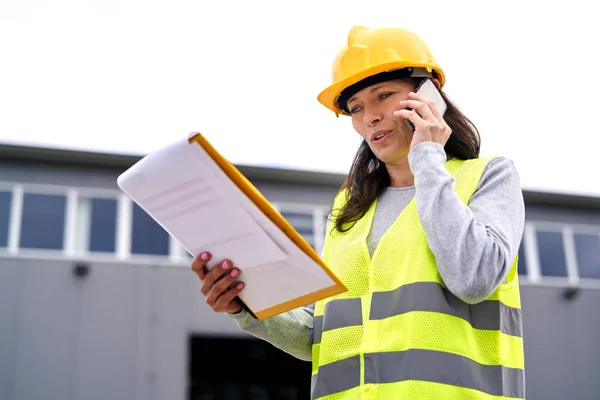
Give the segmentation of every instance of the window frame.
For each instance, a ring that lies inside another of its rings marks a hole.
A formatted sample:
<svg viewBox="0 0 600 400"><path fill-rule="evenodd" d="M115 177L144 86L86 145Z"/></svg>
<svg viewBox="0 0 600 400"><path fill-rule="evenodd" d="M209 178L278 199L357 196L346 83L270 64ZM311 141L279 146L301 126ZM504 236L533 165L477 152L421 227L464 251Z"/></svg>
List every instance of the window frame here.
<svg viewBox="0 0 600 400"><path fill-rule="evenodd" d="M148 255L131 253L131 239L133 219L133 201L124 193L117 189L112 189L31 183L12 182L0 181L0 190L11 193L9 212L7 248L0 248L0 257L24 256L45 259L70 259L112 262L124 262L137 264L190 266L191 258L183 247L169 234L169 255ZM519 275L520 282L527 284L537 284L555 286L582 286L600 288L600 278L580 278L575 241L575 234L597 235L600 242L600 225L543 221L545 220L526 220L521 244L527 268L526 274ZM63 250L24 248L20 247L20 239L24 197L26 193L46 195L66 195ZM77 216L80 198L116 199L115 252L79 251L75 248L78 233ZM537 231L561 233L567 277L551 277L541 275L539 246L537 240ZM316 252L322 254L327 224L327 216L329 209L327 205L278 201L271 203L277 211L312 215L313 246Z"/></svg>
<svg viewBox="0 0 600 400"><path fill-rule="evenodd" d="M321 225L325 219L328 211L328 207L321 205L302 203L287 202L282 201L280 202L272 202L273 207L280 213L290 213L312 215L312 222L313 248L318 254L322 254L323 247L326 228L325 224Z"/></svg>
<svg viewBox="0 0 600 400"><path fill-rule="evenodd" d="M527 267L527 274L520 277L526 277L525 282L535 284L542 284L550 286L589 287L600 288L600 279L590 278L581 278L579 275L579 263L574 238L576 234L598 235L600 240L600 225L558 222L553 222L541 220L527 220L525 224L523 239L524 249ZM543 276L541 272L540 257L540 251L537 239L537 231L561 233L563 249L565 256L566 277L561 277Z"/></svg>
<svg viewBox="0 0 600 400"><path fill-rule="evenodd" d="M125 194L117 189L111 189L49 184L10 182L0 181L0 190L12 193L11 204L9 211L8 244L6 248L0 249L0 256L21 256L50 259L76 259L95 260L107 262L125 262L139 264L150 264L189 265L191 258L183 247L169 234L169 255L155 255L135 254L131 253L131 237L133 226L133 201ZM19 242L23 209L23 200L25 193L53 195L66 195L63 248L59 250L48 249L22 248ZM115 252L101 252L77 249L78 221L79 204L81 198L113 199L117 201L116 216ZM324 205L288 202L274 202L273 207L279 211L312 215L313 244L316 251L321 254L323 246L326 224L322 223L326 220L328 207Z"/></svg>
<svg viewBox="0 0 600 400"><path fill-rule="evenodd" d="M11 242L11 227L13 223L12 218L15 198L14 191L13 187L5 187L0 184L0 192L8 193L9 199L8 215L6 228L7 240L6 247L2 246L0 249L4 249L6 252L10 248ZM2 226L0 229L4 229Z"/></svg>

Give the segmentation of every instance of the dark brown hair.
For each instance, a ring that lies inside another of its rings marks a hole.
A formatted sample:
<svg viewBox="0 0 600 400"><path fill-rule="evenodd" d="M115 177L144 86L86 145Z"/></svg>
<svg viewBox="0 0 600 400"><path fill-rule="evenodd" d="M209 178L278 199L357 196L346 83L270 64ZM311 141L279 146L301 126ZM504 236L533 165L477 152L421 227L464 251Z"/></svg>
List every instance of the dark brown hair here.
<svg viewBox="0 0 600 400"><path fill-rule="evenodd" d="M384 163L377 159L367 142L363 140L356 154L349 173L345 181L341 187L340 192L347 189L349 195L345 204L340 210L331 210L330 215L334 224L334 228L341 232L348 231L357 221L363 217L377 197L381 195L390 183L390 178ZM480 146L480 136L476 127L448 98L444 92L439 90L447 105L447 109L444 115L444 119L453 132L444 147L447 154L454 158L465 160L479 158Z"/></svg>

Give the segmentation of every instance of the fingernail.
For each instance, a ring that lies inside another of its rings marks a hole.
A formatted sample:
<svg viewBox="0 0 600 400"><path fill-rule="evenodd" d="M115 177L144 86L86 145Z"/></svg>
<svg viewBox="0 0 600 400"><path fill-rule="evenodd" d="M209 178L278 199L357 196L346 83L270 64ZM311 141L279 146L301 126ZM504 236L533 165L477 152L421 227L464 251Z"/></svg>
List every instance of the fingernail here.
<svg viewBox="0 0 600 400"><path fill-rule="evenodd" d="M208 254L206 253L202 253L201 255L201 259L203 260L207 260L208 258Z"/></svg>
<svg viewBox="0 0 600 400"><path fill-rule="evenodd" d="M411 91L410 93L409 91L409 95L416 95L416 93Z"/></svg>
<svg viewBox="0 0 600 400"><path fill-rule="evenodd" d="M234 270L229 274L233 277L234 277L238 275L238 270Z"/></svg>
<svg viewBox="0 0 600 400"><path fill-rule="evenodd" d="M228 268L228 264L226 261L222 263L222 267L223 269L227 269Z"/></svg>
<svg viewBox="0 0 600 400"><path fill-rule="evenodd" d="M242 289L244 285L243 283L239 283L235 286L239 289Z"/></svg>

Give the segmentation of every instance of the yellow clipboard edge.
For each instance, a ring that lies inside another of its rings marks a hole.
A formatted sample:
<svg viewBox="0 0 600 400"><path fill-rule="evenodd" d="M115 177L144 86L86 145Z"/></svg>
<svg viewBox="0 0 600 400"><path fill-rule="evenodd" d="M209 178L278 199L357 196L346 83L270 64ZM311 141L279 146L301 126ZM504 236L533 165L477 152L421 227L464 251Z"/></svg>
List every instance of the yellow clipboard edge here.
<svg viewBox="0 0 600 400"><path fill-rule="evenodd" d="M253 314L262 319L300 306L304 303L309 303L315 298L322 296L327 297L347 291L347 288L322 260L316 252L296 230L291 225L268 201L248 179L232 164L221 155L208 141L200 132L194 132L187 138L190 144L195 143L201 146L211 157L223 171L266 216L275 224L297 245L310 257L323 268L328 275L335 283L335 285L289 301Z"/></svg>
<svg viewBox="0 0 600 400"><path fill-rule="evenodd" d="M309 294L297 298L280 304L254 313L260 321L273 316L299 307L305 304L311 303L316 298L326 298L340 293L340 288L337 286L331 286Z"/></svg>

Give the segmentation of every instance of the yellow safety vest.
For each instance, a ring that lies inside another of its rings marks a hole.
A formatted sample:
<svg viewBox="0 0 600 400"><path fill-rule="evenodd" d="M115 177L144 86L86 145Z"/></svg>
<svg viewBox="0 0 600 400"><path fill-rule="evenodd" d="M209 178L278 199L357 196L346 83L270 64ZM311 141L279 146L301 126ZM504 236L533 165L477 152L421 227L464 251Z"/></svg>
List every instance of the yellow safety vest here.
<svg viewBox="0 0 600 400"><path fill-rule="evenodd" d="M349 288L348 292L316 302L312 352L312 398L321 400L428 399L460 400L499 399L517 399L525 397L524 367L521 310L516 258L505 282L483 302L471 306L458 299L445 288L419 220L414 197L381 239L371 259L367 245L367 241L377 201L349 232L327 231L323 252L324 260ZM453 159L444 164L455 179L455 192L466 205L477 187L484 169L491 158L482 158L466 161ZM343 191L334 201L334 207L338 210L346 199Z"/></svg>

